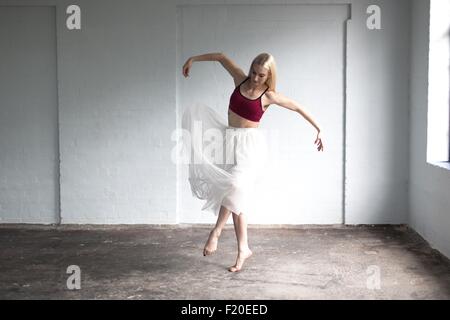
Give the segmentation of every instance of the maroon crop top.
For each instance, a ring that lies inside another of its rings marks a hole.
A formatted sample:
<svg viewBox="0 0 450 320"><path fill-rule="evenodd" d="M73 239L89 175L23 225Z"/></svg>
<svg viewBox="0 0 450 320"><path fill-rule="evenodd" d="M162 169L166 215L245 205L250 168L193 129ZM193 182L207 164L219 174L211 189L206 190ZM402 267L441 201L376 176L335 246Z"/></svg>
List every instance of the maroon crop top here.
<svg viewBox="0 0 450 320"><path fill-rule="evenodd" d="M232 94L230 98L230 102L229 109L231 110L240 116L250 121L259 122L264 112L262 107L261 98L264 94L269 88L267 88L259 98L255 99L250 99L242 95L240 90L240 86L246 81L250 78L248 77L236 87Z"/></svg>

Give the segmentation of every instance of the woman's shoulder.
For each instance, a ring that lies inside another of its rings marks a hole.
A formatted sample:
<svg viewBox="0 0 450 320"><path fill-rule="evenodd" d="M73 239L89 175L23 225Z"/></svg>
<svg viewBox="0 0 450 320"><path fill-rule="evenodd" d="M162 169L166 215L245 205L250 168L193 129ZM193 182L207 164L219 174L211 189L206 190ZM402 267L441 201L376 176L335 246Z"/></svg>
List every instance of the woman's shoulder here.
<svg viewBox="0 0 450 320"><path fill-rule="evenodd" d="M272 103L277 100L278 94L275 90L268 88L268 89L265 93L266 98Z"/></svg>
<svg viewBox="0 0 450 320"><path fill-rule="evenodd" d="M247 80L248 76L244 74L241 74L233 78L235 86L235 88L236 88L240 85Z"/></svg>

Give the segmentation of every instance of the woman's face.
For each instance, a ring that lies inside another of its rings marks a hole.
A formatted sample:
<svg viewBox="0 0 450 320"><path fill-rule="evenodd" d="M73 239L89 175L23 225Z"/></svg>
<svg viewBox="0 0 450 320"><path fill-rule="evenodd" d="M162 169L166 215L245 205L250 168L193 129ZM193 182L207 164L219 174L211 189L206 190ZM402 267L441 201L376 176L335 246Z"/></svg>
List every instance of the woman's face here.
<svg viewBox="0 0 450 320"><path fill-rule="evenodd" d="M250 78L254 86L259 86L265 83L268 78L269 74L269 70L260 65L254 65L252 66L251 71Z"/></svg>

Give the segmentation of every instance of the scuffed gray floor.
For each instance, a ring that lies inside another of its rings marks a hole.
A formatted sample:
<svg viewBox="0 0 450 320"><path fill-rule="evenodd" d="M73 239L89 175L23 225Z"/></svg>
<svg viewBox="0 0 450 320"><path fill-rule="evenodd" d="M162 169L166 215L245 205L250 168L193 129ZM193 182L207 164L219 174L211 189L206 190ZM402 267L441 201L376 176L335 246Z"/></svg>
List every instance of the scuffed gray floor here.
<svg viewBox="0 0 450 320"><path fill-rule="evenodd" d="M418 234L404 226L339 226L300 228L262 228L249 226L249 239L253 254L240 273L230 273L226 269L235 262L236 242L233 227L228 225L221 236L217 253L212 256L203 257L202 250L209 232L209 227L195 226L159 227L145 226L56 226L0 225L0 299L240 299L450 299L450 261L427 244ZM66 272L68 265L78 265L81 271L81 290L69 290L66 283L69 276Z"/></svg>

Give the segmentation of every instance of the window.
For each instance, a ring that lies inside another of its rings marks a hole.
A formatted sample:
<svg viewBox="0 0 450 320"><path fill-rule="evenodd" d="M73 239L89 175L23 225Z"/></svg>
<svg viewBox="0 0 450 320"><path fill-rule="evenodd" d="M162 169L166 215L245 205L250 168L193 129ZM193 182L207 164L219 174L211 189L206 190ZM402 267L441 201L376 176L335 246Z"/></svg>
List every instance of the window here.
<svg viewBox="0 0 450 320"><path fill-rule="evenodd" d="M449 137L450 125L450 38L450 0L430 0L430 22L429 45L429 72L428 77L429 81L428 94L428 111L427 134L427 162L450 169L450 141Z"/></svg>

